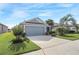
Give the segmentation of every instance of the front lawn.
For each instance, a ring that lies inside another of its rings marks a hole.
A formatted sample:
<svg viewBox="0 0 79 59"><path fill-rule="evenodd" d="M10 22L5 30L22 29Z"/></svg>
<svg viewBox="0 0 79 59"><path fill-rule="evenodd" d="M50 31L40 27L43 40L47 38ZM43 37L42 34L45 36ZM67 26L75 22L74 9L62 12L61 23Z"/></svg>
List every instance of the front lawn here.
<svg viewBox="0 0 79 59"><path fill-rule="evenodd" d="M70 40L75 41L73 40L78 40L79 38L79 34L66 34L63 36L57 36L57 37Z"/></svg>
<svg viewBox="0 0 79 59"><path fill-rule="evenodd" d="M29 43L25 42L24 41L26 48L22 49L21 49L18 51L14 51L10 49L10 46L11 42L10 41L14 38L15 38L12 33L3 33L5 34L0 34L0 55L9 55L20 54L29 52L33 51L38 50L41 48L35 44L31 41Z"/></svg>

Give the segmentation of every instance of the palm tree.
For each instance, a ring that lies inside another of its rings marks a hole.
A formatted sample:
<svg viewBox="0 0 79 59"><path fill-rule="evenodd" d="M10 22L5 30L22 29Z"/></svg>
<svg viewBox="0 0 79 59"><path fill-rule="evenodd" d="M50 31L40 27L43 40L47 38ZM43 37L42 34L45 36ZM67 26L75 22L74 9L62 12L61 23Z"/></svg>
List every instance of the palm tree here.
<svg viewBox="0 0 79 59"><path fill-rule="evenodd" d="M68 23L70 21L71 21L71 25L76 28L76 32L78 32L78 28L75 20L72 16L73 15L69 14L60 19L60 26L65 27L68 29L70 28L70 27Z"/></svg>
<svg viewBox="0 0 79 59"><path fill-rule="evenodd" d="M54 24L54 21L52 19L48 19L47 21L46 19L46 23L51 26L51 30Z"/></svg>

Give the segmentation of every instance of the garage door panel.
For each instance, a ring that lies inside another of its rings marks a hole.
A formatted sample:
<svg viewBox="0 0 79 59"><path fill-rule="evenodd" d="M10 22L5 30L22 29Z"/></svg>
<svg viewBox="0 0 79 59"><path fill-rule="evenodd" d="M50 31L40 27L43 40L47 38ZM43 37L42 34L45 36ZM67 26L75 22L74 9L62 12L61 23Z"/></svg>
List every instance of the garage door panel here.
<svg viewBox="0 0 79 59"><path fill-rule="evenodd" d="M40 27L34 26L26 26L26 29L25 30L28 36L32 36L39 35L43 35L44 33L44 27L38 26Z"/></svg>

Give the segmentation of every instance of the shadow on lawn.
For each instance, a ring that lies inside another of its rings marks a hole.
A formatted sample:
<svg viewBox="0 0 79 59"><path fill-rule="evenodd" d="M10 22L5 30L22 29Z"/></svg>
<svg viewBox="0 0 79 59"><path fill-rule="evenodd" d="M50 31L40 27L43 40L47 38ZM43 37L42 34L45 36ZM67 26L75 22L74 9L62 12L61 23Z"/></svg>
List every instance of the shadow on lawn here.
<svg viewBox="0 0 79 59"><path fill-rule="evenodd" d="M26 45L23 41L22 43L12 44L9 46L10 50L15 51L20 51L18 50L22 49L26 48Z"/></svg>

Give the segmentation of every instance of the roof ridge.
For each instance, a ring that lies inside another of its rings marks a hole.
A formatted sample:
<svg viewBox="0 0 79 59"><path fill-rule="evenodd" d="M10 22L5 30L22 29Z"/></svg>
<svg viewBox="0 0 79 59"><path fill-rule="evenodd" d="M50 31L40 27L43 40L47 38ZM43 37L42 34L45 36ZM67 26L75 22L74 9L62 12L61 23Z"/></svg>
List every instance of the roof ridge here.
<svg viewBox="0 0 79 59"><path fill-rule="evenodd" d="M7 27L7 26L1 23L0 24L2 25Z"/></svg>
<svg viewBox="0 0 79 59"><path fill-rule="evenodd" d="M37 17L30 19L25 22L35 22L39 23L43 23L45 22L38 17Z"/></svg>

